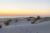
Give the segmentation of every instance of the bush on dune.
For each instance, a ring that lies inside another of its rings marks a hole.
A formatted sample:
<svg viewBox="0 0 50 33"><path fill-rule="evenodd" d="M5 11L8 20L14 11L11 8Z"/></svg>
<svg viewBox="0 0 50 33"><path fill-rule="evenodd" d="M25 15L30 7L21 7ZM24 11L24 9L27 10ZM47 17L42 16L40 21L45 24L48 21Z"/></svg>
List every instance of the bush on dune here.
<svg viewBox="0 0 50 33"><path fill-rule="evenodd" d="M31 23L32 24L33 24L38 20L42 18L40 16L36 16L38 17L34 19Z"/></svg>
<svg viewBox="0 0 50 33"><path fill-rule="evenodd" d="M6 21L5 22L4 24L6 25L10 25L8 24L13 20L10 19Z"/></svg>

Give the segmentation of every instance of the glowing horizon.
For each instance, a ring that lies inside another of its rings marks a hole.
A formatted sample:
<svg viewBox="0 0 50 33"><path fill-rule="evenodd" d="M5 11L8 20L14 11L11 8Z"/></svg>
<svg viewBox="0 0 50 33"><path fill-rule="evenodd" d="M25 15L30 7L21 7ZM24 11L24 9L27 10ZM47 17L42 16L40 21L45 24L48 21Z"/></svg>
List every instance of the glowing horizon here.
<svg viewBox="0 0 50 33"><path fill-rule="evenodd" d="M50 4L49 6L50 2L47 2L50 0L0 0L0 16L39 16L37 15L44 16L50 16Z"/></svg>
<svg viewBox="0 0 50 33"><path fill-rule="evenodd" d="M19 12L15 11L3 11L5 12L1 11L0 14L2 16L37 16L35 15L39 16L37 15L42 16L49 16L50 14L50 12L48 11L32 11L28 10L30 11L25 12L27 11L17 11Z"/></svg>

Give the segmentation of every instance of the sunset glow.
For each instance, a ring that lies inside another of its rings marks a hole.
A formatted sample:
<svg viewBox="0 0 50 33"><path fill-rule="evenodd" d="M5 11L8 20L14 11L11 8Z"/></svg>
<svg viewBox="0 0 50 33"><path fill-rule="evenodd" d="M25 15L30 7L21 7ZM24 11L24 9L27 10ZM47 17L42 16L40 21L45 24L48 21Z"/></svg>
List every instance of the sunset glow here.
<svg viewBox="0 0 50 33"><path fill-rule="evenodd" d="M39 16L37 15L44 16L50 16L50 9L49 5L48 0L18 0L20 1L16 0L6 0L2 1L0 0L0 16Z"/></svg>

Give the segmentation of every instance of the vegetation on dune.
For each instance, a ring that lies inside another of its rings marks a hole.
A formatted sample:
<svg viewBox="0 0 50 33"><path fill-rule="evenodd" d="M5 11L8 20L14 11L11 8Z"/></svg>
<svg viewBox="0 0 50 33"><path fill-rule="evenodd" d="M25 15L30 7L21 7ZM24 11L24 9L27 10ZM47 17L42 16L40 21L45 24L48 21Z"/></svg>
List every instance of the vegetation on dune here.
<svg viewBox="0 0 50 33"><path fill-rule="evenodd" d="M17 18L15 21L16 22L18 22Z"/></svg>
<svg viewBox="0 0 50 33"><path fill-rule="evenodd" d="M5 25L9 25L9 23L13 20L10 19L8 20L4 23Z"/></svg>
<svg viewBox="0 0 50 33"><path fill-rule="evenodd" d="M38 17L34 19L31 23L32 24L33 24L38 20L42 18L40 16L36 16Z"/></svg>
<svg viewBox="0 0 50 33"><path fill-rule="evenodd" d="M1 24L0 27L1 28L2 28Z"/></svg>

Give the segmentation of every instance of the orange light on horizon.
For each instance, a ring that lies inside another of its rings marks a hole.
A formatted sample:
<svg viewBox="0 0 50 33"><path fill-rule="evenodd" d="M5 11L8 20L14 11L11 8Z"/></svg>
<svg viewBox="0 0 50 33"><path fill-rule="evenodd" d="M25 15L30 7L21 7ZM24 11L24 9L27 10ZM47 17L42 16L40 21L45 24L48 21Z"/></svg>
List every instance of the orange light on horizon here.
<svg viewBox="0 0 50 33"><path fill-rule="evenodd" d="M0 16L31 16L38 15L45 16L46 14L46 16L50 15L50 11L46 10L0 10Z"/></svg>

